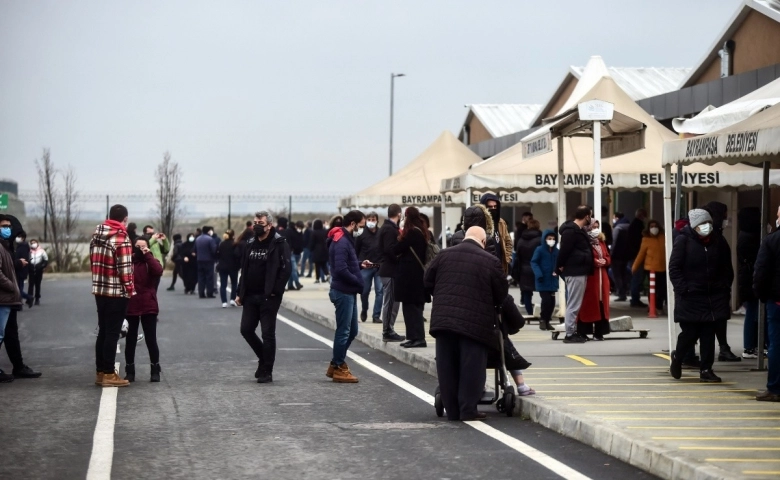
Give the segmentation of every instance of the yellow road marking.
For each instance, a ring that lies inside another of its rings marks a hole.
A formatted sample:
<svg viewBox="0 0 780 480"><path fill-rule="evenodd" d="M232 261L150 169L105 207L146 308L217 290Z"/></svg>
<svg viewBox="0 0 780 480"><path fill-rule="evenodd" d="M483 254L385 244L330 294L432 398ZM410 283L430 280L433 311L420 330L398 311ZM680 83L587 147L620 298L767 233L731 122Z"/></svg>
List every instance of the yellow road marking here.
<svg viewBox="0 0 780 480"><path fill-rule="evenodd" d="M712 393L724 393L731 392L729 393L744 392L756 392L759 390L753 389L717 389L707 390ZM697 390L678 391L670 390L654 390L655 393L700 393L701 389ZM585 393L581 391L561 390L545 390L545 392L539 392L544 394L551 393ZM635 393L630 390L598 390L602 393ZM652 397L634 397L637 398L654 398ZM599 397L591 397L595 399ZM622 397L625 398L632 398L630 397Z"/></svg>
<svg viewBox="0 0 780 480"><path fill-rule="evenodd" d="M534 387L549 386L593 386L593 383L557 383L547 384L534 381L533 383ZM659 386L658 384L648 383L603 383L599 382L599 387L606 386ZM667 387L689 387L696 386L711 387L711 384L703 383L693 383L689 384L681 383L671 383L662 386ZM722 382L718 385L733 385L737 382Z"/></svg>
<svg viewBox="0 0 780 480"><path fill-rule="evenodd" d="M780 459L748 459L726 458L708 458L704 460L707 462L730 462L759 463L775 463L780 462Z"/></svg>
<svg viewBox="0 0 780 480"><path fill-rule="evenodd" d="M746 401L742 400L729 402L694 403L685 403L685 407L696 406L723 406L728 405L741 406L745 406ZM601 406L599 407L608 406L640 406L640 404L634 403L616 403L595 402L591 403L569 403L570 406ZM649 405L656 406L679 406L679 403L657 403L653 402Z"/></svg>
<svg viewBox="0 0 780 480"><path fill-rule="evenodd" d="M675 409L675 413L701 413L705 414L720 413L777 413L778 410L733 409L702 410L679 410ZM590 410L585 413L619 414L626 413L657 413L666 414L669 412L662 410Z"/></svg>
<svg viewBox="0 0 780 480"><path fill-rule="evenodd" d="M622 367L618 366L612 367L608 366L596 367L602 369L629 369L633 370L642 369L650 369L659 370L660 366L650 366ZM572 367L542 367L538 368L534 367L533 369L534 371L545 370L575 370L579 369L584 370L588 370L581 367L576 368Z"/></svg>
<svg viewBox="0 0 780 480"><path fill-rule="evenodd" d="M691 430L719 430L717 431L726 430L768 430L772 431L776 430L780 431L780 427L710 427L688 426L628 426L627 429L663 430L678 430L682 429Z"/></svg>
<svg viewBox="0 0 780 480"><path fill-rule="evenodd" d="M742 472L743 474L750 475L780 475L780 470L774 471L755 471L747 470Z"/></svg>
<svg viewBox="0 0 780 480"><path fill-rule="evenodd" d="M566 357L581 363L587 366L596 366L597 364L585 358L575 355L566 355Z"/></svg>
<svg viewBox="0 0 780 480"><path fill-rule="evenodd" d="M668 399L705 399L709 400L714 399L725 399L734 400L736 396L728 396L722 395L718 396L714 395L662 395L654 396L647 395L643 396L629 396L613 397L620 400L628 399L637 399L641 400L654 399L659 399L663 398ZM547 399L565 400L578 399L601 399L604 397L598 396L562 396L546 395L551 392L544 391L546 392L539 392ZM745 401L750 400L755 401L752 397L746 397ZM684 393L679 391L673 393Z"/></svg>
<svg viewBox="0 0 780 480"><path fill-rule="evenodd" d="M689 381L699 383L699 377L684 377L679 380L674 380L667 374L662 376L646 377L616 377L612 375L607 375L603 377L595 377L593 374L601 374L601 372L593 372L588 376L588 380L631 380L654 381L665 381L671 383L677 383L680 381ZM534 381L547 380L582 380L585 373L573 376L547 376L541 377L533 376Z"/></svg>
<svg viewBox="0 0 780 480"><path fill-rule="evenodd" d="M669 355L663 354L652 354L655 356L663 359L669 361L671 361L671 359Z"/></svg>
<svg viewBox="0 0 780 480"><path fill-rule="evenodd" d="M714 447L692 446L688 447L684 446L678 448L681 450L725 450L748 451L780 451L780 447L734 447L732 446Z"/></svg>
<svg viewBox="0 0 780 480"><path fill-rule="evenodd" d="M666 436L651 437L655 440L675 440L698 441L780 441L780 437L688 437Z"/></svg>

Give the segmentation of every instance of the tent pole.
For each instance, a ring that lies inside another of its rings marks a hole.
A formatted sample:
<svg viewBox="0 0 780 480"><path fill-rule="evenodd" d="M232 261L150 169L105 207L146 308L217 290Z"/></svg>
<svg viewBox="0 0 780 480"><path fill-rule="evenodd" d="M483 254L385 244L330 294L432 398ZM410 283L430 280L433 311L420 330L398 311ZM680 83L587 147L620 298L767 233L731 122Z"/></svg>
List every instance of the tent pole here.
<svg viewBox="0 0 780 480"><path fill-rule="evenodd" d="M767 234L767 230L766 226L769 218L769 162L765 161L763 164L761 212L761 228L760 235L762 246ZM756 368L760 371L765 369L764 364L764 351L763 347L765 340L765 331L764 327L767 316L766 303L760 301L758 315L757 358L757 363Z"/></svg>
<svg viewBox="0 0 780 480"><path fill-rule="evenodd" d="M664 165L664 180L663 184L664 204L664 213L663 218L665 234L665 245L667 272L666 278L667 286L667 306L669 347L670 357L673 349L674 349L676 330L674 322L674 295L671 283L668 266L672 248L673 227L672 218L671 167L671 164Z"/></svg>
<svg viewBox="0 0 780 480"><path fill-rule="evenodd" d="M682 183L683 173L683 168L682 164L677 164L676 184L675 193L676 191L675 202L675 212L674 219L675 221L681 219L684 215L683 204L685 200Z"/></svg>
<svg viewBox="0 0 780 480"><path fill-rule="evenodd" d="M566 220L566 197L564 187L563 169L564 165L564 137L560 135L557 139L557 158L558 162L557 189L558 197L558 215L557 224L559 228ZM565 284L562 278L559 277L558 301L559 309L559 317L565 316L566 306Z"/></svg>
<svg viewBox="0 0 780 480"><path fill-rule="evenodd" d="M731 230L730 235L731 256L732 270L736 273L738 271L737 252L737 247L738 231L737 224L738 194L735 188L730 193L730 204L728 208L730 212L728 226ZM738 304L739 300L738 289L737 275L735 274L734 277L731 290L731 304L736 307L733 310L739 309Z"/></svg>
<svg viewBox="0 0 780 480"><path fill-rule="evenodd" d="M467 199L466 197L465 207L468 208L472 206L471 204L472 200L472 188L470 187L469 186L466 190Z"/></svg>
<svg viewBox="0 0 780 480"><path fill-rule="evenodd" d="M441 250L445 249L447 245L446 238L446 194L442 192L441 197Z"/></svg>
<svg viewBox="0 0 780 480"><path fill-rule="evenodd" d="M594 185L593 189L594 193L593 218L598 219L601 224L601 208L602 204L601 191L601 166L600 162L601 158L601 121L593 121L593 151L594 173Z"/></svg>

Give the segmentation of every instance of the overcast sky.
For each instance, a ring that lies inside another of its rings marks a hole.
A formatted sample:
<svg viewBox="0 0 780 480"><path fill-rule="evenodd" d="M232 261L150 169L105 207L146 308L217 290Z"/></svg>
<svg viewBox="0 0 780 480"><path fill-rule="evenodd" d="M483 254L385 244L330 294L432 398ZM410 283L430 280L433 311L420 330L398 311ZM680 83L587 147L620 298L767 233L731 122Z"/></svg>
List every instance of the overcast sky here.
<svg viewBox="0 0 780 480"><path fill-rule="evenodd" d="M692 67L699 61L741 2L737 0L445 1L132 1L0 1L0 176L17 180L21 189L37 189L34 161L46 146L58 167L74 166L83 191L154 191L154 171L166 149L182 165L187 193L246 191L311 192L349 192L361 189L387 176L390 72L403 72L407 77L396 80L394 161L397 170L426 148L444 129L457 133L471 103L545 103L566 74L569 65L584 65L592 54L602 55L608 66L645 66Z"/></svg>

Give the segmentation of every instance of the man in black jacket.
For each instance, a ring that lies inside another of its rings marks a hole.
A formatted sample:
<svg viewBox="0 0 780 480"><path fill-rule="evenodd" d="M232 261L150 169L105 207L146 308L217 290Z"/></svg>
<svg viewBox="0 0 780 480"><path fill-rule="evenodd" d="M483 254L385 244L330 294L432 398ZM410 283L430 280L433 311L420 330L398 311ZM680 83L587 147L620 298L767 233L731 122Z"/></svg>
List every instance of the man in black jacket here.
<svg viewBox="0 0 780 480"><path fill-rule="evenodd" d="M563 341L565 343L582 343L586 341L585 337L578 335L576 331L576 321L584 295L588 276L593 272L593 252L587 233L583 230L584 226L590 224L591 218L591 208L586 206L581 206L576 210L574 219L566 222L559 228L560 240L559 254L556 267L566 283L567 299L565 318L566 335Z"/></svg>
<svg viewBox="0 0 780 480"><path fill-rule="evenodd" d="M626 301L628 292L631 285L631 264L628 263L633 261L629 251L629 222L622 212L615 212L614 217L613 240L612 247L610 252L613 274L616 285L617 301Z"/></svg>
<svg viewBox="0 0 780 480"><path fill-rule="evenodd" d="M302 289L303 287L299 280L298 267L303 249L303 234L297 230L297 225L289 225L288 219L280 216L277 220L279 234L284 237L291 250L291 275L286 286L288 291Z"/></svg>
<svg viewBox="0 0 780 480"><path fill-rule="evenodd" d="M387 218L378 232L378 247L381 257L380 267L378 272L383 288L383 297L381 318L383 325L383 342L402 342L406 338L393 331L398 312L400 303L395 301L393 285L398 263L398 259L392 251L398 242L398 237L400 232L401 208L397 204L393 204L388 207Z"/></svg>
<svg viewBox="0 0 780 480"><path fill-rule="evenodd" d="M628 231L628 255L632 265L640 250L645 224L644 222L647 216L646 210L642 208L635 211L635 218L631 221ZM631 297L630 306L637 307L647 308L648 305L641 301L641 291L645 276L644 268L640 267L633 275L631 281Z"/></svg>
<svg viewBox="0 0 780 480"><path fill-rule="evenodd" d="M366 322L369 303L369 296L373 285L375 292L375 298L372 316L373 323L382 323L381 317L381 313L383 301L383 285L378 270L382 260L382 254L379 249L378 220L378 214L372 211L366 217L366 224L362 234L357 238L355 243L356 253L360 262L367 261L374 266L362 269L361 272L364 283L364 288L360 295L361 299L361 321Z"/></svg>
<svg viewBox="0 0 780 480"><path fill-rule="evenodd" d="M768 369L767 390L758 394L755 400L764 401L780 402L780 250L780 233L775 231L764 239L758 252L753 279L753 289L756 295L761 301L766 303L767 327L767 334L769 343L768 360Z"/></svg>
<svg viewBox="0 0 780 480"><path fill-rule="evenodd" d="M465 240L459 245L443 250L428 267L425 274L425 288L433 297L430 325L430 335L436 338L436 365L442 401L449 420L460 420L465 421L485 418L485 414L478 412L477 407L485 385L488 355L491 350L499 350L498 329L496 319L496 306L501 305L508 294L508 286L501 263L498 258L484 251L486 233L481 227L472 227L467 230Z"/></svg>
<svg viewBox="0 0 780 480"><path fill-rule="evenodd" d="M242 335L258 357L258 368L255 373L258 383L271 383L276 350L276 338L275 334L277 315L291 270L290 257L290 247L282 236L275 232L273 226L273 216L264 210L255 214L253 226L254 237L247 242L242 260L241 273L238 289L239 293L235 300L238 305L243 307L240 331ZM262 341L257 337L256 330L259 323L261 328Z"/></svg>

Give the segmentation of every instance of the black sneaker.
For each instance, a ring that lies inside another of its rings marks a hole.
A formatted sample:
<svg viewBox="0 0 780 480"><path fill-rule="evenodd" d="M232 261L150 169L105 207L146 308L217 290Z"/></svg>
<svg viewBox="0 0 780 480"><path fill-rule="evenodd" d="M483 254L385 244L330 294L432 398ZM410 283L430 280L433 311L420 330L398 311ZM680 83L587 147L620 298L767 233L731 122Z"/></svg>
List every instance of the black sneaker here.
<svg viewBox="0 0 780 480"><path fill-rule="evenodd" d="M365 322L367 319L367 311L363 310L362 312L361 310L360 318L362 322Z"/></svg>
<svg viewBox="0 0 780 480"><path fill-rule="evenodd" d="M258 377L259 379L262 374L264 369L264 365L262 361L258 361L258 368L257 368L255 373L254 376L257 380Z"/></svg>
<svg viewBox="0 0 780 480"><path fill-rule="evenodd" d="M172 286L168 288L167 287L166 291L175 291L175 288Z"/></svg>
<svg viewBox="0 0 780 480"><path fill-rule="evenodd" d="M0 370L0 383L9 383L14 381L14 376L9 374L6 374L1 368Z"/></svg>
<svg viewBox="0 0 780 480"><path fill-rule="evenodd" d="M272 375L271 371L265 370L264 368L264 370L258 378L256 383L271 383L273 382Z"/></svg>
<svg viewBox="0 0 780 480"><path fill-rule="evenodd" d="M647 308L648 306L648 305L640 301L638 302L631 302L630 305L631 307L640 308Z"/></svg>
<svg viewBox="0 0 780 480"><path fill-rule="evenodd" d="M681 379L682 369L682 364L676 353L676 351L672 351L670 356L671 356L670 372L674 379Z"/></svg>
<svg viewBox="0 0 780 480"><path fill-rule="evenodd" d="M713 370L708 370L700 372L700 382L705 383L719 383L722 381L721 378L714 374Z"/></svg>
<svg viewBox="0 0 780 480"><path fill-rule="evenodd" d="M742 360L742 359L734 354L728 346L726 346L721 348L718 357L718 361L725 362L738 362Z"/></svg>
<svg viewBox="0 0 780 480"><path fill-rule="evenodd" d="M404 342L406 339L406 337L400 335L395 332L393 332L389 334L383 334L383 341L386 342Z"/></svg>
<svg viewBox="0 0 780 480"><path fill-rule="evenodd" d="M563 340L563 343L584 343L588 340L586 338L575 333L575 334L571 335L567 335Z"/></svg>
<svg viewBox="0 0 780 480"><path fill-rule="evenodd" d="M377 324L381 324L383 323L380 317L372 317L372 323Z"/></svg>
<svg viewBox="0 0 780 480"><path fill-rule="evenodd" d="M39 378L42 374L41 372L37 372L33 370L29 367L24 365L19 369L13 369L12 373L14 378Z"/></svg>

